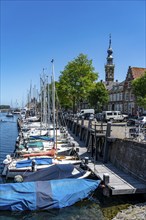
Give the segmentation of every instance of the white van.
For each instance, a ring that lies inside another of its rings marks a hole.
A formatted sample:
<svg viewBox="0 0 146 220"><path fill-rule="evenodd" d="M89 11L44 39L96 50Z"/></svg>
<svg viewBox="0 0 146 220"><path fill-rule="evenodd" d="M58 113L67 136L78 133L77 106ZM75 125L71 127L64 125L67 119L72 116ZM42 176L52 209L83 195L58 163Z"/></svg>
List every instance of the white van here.
<svg viewBox="0 0 146 220"><path fill-rule="evenodd" d="M128 115L125 115L123 114L119 111L104 111L102 112L103 116L103 120L107 122L108 121L112 121L110 122L117 121L125 121L126 119L127 117L128 119Z"/></svg>
<svg viewBox="0 0 146 220"><path fill-rule="evenodd" d="M78 117L81 117L88 113L89 114L93 114L94 116L95 110L93 109L81 109L78 115Z"/></svg>

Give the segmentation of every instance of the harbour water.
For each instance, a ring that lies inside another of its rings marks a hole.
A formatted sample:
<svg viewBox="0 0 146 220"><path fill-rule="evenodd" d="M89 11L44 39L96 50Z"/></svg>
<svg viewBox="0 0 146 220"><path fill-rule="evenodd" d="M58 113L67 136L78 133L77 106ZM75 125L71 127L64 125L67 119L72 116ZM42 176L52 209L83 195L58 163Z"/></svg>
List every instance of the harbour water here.
<svg viewBox="0 0 146 220"><path fill-rule="evenodd" d="M99 220L109 220L113 218L119 211L126 208L132 204L140 203L141 202L145 202L144 197L135 195L131 196L120 196L112 197L108 198L103 196L99 188L96 192L87 199L83 201L79 202L72 206L59 210L38 211L36 212L12 212L0 211L0 220L14 220L18 219L35 220L47 220L45 219L54 220L65 220L63 219L72 220ZM18 135L17 124L17 115L15 115L12 118L6 117L6 113L0 113L0 168L2 172L2 162L7 154L13 153L15 146L16 139Z"/></svg>

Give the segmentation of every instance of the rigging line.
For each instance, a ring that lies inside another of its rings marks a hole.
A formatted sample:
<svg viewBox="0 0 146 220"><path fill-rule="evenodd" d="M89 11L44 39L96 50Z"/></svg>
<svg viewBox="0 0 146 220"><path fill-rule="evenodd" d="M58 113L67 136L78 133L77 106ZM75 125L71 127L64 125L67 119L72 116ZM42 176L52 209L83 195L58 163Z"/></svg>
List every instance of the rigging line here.
<svg viewBox="0 0 146 220"><path fill-rule="evenodd" d="M58 101L60 109L61 109L61 104L60 104L58 96L57 91L55 91L57 101ZM62 113L63 118L63 122L65 126L66 128L67 126L66 122L63 115Z"/></svg>

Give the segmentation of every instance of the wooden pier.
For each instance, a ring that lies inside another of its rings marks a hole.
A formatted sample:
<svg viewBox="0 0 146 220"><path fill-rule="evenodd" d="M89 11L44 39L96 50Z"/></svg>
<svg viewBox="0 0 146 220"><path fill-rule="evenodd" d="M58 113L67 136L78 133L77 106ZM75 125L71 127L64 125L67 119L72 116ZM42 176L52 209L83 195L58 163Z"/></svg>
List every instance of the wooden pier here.
<svg viewBox="0 0 146 220"><path fill-rule="evenodd" d="M145 181L141 181L127 173L126 173L119 169L114 166L111 162L107 161L107 157L105 156L107 153L108 149L108 145L106 145L106 139L104 143L106 149L104 149L104 154L101 160L96 153L96 148L94 145L94 155L92 151L93 145L89 148L89 140L84 142L80 136L79 135L84 135L83 134L83 124L81 124L81 127L77 126L75 130L75 128L71 129L70 133L78 143L79 144L78 155L81 159L85 161L85 158L88 158L88 163L86 164L89 170L90 170L103 182L105 186L103 189L103 194L107 196L114 195L122 195L140 193L146 193L146 185ZM110 132L108 127L106 134L100 133L96 133L96 138L94 137L96 139L102 137L106 138ZM90 133L88 139L90 139L92 135L89 131L87 135ZM87 146L85 142L88 142L88 146ZM74 133L71 132L74 131ZM94 144L95 146L95 141Z"/></svg>
<svg viewBox="0 0 146 220"><path fill-rule="evenodd" d="M146 193L146 184L145 184L141 181L138 180L134 178L128 174L116 168L113 164L109 162L107 163L103 163L99 161L96 161L92 158L90 158L90 154L87 152L87 148L82 146L79 143L79 157L84 160L85 158L89 158L87 166L89 170L90 170L102 181L103 181L106 187L103 190L103 194L107 196L112 195L132 194L139 193Z"/></svg>
<svg viewBox="0 0 146 220"><path fill-rule="evenodd" d="M106 187L103 191L104 194L106 195L110 195L111 192L111 195L127 194L142 193L146 193L146 184L143 183L139 181L120 170L116 168L110 163L105 164L96 162L96 164L89 162L87 165L90 170L100 179L104 182L105 182Z"/></svg>

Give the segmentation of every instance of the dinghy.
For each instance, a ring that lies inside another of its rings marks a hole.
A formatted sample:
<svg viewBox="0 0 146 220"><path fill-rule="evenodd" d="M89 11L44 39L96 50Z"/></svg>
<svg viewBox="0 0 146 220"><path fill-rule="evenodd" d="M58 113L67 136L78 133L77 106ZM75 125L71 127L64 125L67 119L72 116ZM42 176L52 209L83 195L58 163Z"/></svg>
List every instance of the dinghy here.
<svg viewBox="0 0 146 220"><path fill-rule="evenodd" d="M36 210L60 209L65 207L70 206L77 202L82 200L90 195L90 193L96 190L100 183L100 180L78 179L60 179L62 180L39 181L34 182L12 183L0 184L0 210L20 211L31 210L31 211Z"/></svg>

